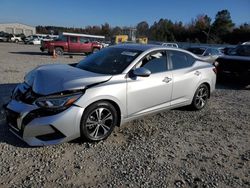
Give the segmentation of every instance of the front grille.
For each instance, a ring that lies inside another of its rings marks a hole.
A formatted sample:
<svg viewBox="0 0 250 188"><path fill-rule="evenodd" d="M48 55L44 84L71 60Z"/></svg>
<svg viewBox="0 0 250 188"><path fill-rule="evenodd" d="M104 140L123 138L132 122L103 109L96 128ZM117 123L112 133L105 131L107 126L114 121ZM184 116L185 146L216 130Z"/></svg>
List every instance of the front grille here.
<svg viewBox="0 0 250 188"><path fill-rule="evenodd" d="M33 110L28 113L23 119L22 124L22 126L26 126L29 123L34 119L36 118L50 116L55 115L61 112L62 111L56 111L48 110L40 108L40 109Z"/></svg>

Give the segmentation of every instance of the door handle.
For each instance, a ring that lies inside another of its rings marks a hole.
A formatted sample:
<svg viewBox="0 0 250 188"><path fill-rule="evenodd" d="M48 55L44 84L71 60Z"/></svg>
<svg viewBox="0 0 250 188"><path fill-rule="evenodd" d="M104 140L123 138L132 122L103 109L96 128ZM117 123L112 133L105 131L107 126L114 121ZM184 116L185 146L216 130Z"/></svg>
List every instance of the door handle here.
<svg viewBox="0 0 250 188"><path fill-rule="evenodd" d="M172 79L168 77L166 77L162 80L164 81L162 82L169 83Z"/></svg>
<svg viewBox="0 0 250 188"><path fill-rule="evenodd" d="M198 76L202 73L199 71L195 71L195 73L194 74Z"/></svg>

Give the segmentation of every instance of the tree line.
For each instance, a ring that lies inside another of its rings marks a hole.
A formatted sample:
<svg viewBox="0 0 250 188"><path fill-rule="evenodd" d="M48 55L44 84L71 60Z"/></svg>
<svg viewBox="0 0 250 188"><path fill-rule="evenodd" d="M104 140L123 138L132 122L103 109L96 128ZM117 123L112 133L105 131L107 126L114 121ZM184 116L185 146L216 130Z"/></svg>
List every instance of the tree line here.
<svg viewBox="0 0 250 188"><path fill-rule="evenodd" d="M227 10L218 11L213 22L209 16L205 14L200 14L188 24L184 24L181 22L173 22L168 19L160 19L159 21L155 21L151 26L145 21L138 23L135 28L137 37L148 37L149 40L156 41L181 42L209 43L219 43L236 44L241 43L246 41L250 41L250 23L244 23L238 26L234 24L231 18L230 12ZM80 28L67 27L45 26L36 26L37 33L52 34L50 33L57 34L63 32L83 33L97 35L104 35L109 41L112 36L123 34L131 29L130 27L124 27L122 28L118 26L112 27L107 23L100 26L88 26Z"/></svg>

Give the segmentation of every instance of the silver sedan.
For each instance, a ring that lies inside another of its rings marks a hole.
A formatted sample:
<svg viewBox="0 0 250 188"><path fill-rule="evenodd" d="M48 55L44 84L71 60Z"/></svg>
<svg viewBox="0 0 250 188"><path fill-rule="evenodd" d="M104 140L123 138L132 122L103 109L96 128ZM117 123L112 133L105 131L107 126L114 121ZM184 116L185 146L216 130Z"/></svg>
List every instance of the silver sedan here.
<svg viewBox="0 0 250 188"><path fill-rule="evenodd" d="M39 66L27 74L23 83L19 84L13 91L10 102L6 106L6 115L10 131L30 145L36 146L57 144L75 139L79 137L83 137L90 141L99 141L107 138L111 133L115 126L119 126L133 119L164 110L190 105L194 110L200 110L206 106L208 99L215 88L216 76L216 71L215 67L189 52L181 49L149 45L126 44L109 47L87 57L77 64L71 65L56 64Z"/></svg>

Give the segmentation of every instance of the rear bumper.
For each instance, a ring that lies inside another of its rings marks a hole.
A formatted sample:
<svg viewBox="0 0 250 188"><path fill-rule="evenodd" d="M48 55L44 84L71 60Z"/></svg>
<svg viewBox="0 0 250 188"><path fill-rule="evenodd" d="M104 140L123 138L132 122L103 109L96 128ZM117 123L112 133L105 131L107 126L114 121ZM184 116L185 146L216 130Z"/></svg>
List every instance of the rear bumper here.
<svg viewBox="0 0 250 188"><path fill-rule="evenodd" d="M30 105L19 102L12 100L6 107L6 118L11 132L31 146L42 146L47 145L58 144L72 140L76 138L80 137L80 125L83 109L77 106L72 106L64 111L53 115L47 114L35 105Z"/></svg>

